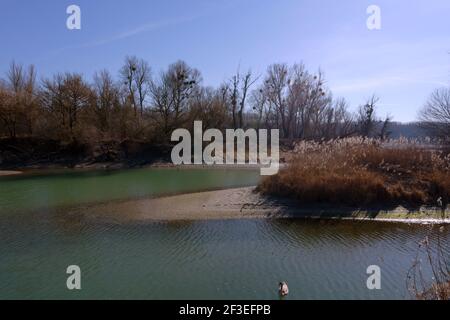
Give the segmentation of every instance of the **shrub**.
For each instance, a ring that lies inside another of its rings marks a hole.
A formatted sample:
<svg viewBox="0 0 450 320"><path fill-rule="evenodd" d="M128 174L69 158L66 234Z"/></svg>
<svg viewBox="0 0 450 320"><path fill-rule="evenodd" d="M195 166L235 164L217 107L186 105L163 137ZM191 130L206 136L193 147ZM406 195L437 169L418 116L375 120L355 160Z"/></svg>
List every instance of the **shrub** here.
<svg viewBox="0 0 450 320"><path fill-rule="evenodd" d="M325 142L314 142L302 141L296 145L286 167L282 168L278 175L264 179L257 189L264 194L294 198L305 203L324 203L353 205L386 204L397 204L401 203L418 205L427 204L434 205L439 197L446 204L450 198L450 155L439 151L425 148L418 142L401 139L384 142L374 139L350 138Z"/></svg>

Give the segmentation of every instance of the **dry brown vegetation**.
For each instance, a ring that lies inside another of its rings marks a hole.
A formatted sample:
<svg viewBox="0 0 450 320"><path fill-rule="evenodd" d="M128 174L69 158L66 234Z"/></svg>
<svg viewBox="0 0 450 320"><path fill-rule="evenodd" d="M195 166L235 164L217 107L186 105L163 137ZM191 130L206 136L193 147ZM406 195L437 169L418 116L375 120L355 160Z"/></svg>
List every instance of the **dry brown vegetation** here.
<svg viewBox="0 0 450 320"><path fill-rule="evenodd" d="M291 142L298 140L326 140L359 136L386 139L390 134L390 116L383 120L377 116L378 97L373 96L360 106L356 112L352 112L344 98L335 97L327 86L323 74L308 71L303 64L271 64L264 74L257 75L250 71L236 73L217 87L206 86L203 82L201 72L182 61L175 62L160 72L155 72L145 60L134 57L127 57L117 76L106 70L96 72L91 82L79 73L60 73L46 77L38 77L34 66L27 67L12 62L4 78L0 76L0 166L15 168L32 163L57 162L61 159L76 163L80 160L117 162L128 154L124 144L135 143L151 147L169 147L171 134L177 127L192 130L194 120L201 120L205 130L212 128L222 130L233 128L280 129L280 139ZM427 124L440 129L439 134L432 130L441 140L448 137L448 121L436 115L448 114L449 92L442 90L430 99L426 110L431 110L423 120ZM322 176L322 180L330 179L339 183L360 185L363 180L372 180L371 190L384 183L383 179L369 170L356 170L349 179L339 173L348 169L337 167L334 176ZM387 154L372 152L373 161L377 161L376 157L403 156L394 152ZM317 192L311 187L321 187L314 183L308 190L315 195L321 194L329 199L329 195ZM410 196L414 198L422 197L413 192ZM384 192L381 186L378 191L382 197ZM332 193L337 194L342 189L336 188ZM154 158L159 155L151 154L149 158ZM357 188L360 193L366 192Z"/></svg>
<svg viewBox="0 0 450 320"><path fill-rule="evenodd" d="M418 300L450 300L450 281L446 283L435 284L427 291L416 296Z"/></svg>
<svg viewBox="0 0 450 320"><path fill-rule="evenodd" d="M46 77L38 77L33 66L26 67L12 62L4 78L0 76L0 168L14 168L59 163L70 165L94 162L145 162L154 158L165 158L162 154L147 153L146 149L170 148L172 131L179 128L192 130L194 121L201 120L205 129L213 128L223 131L230 128L280 129L280 138L291 141L298 139L331 139L356 135L371 136L387 136L387 125L378 130L381 120L375 115L377 98L373 97L356 112L351 112L344 98L334 98L322 74L309 72L303 64L272 64L264 75L256 75L250 71L236 73L217 87L206 86L203 82L201 72L182 61L177 61L159 72L153 71L149 63L136 57L127 57L116 76L106 70L96 72L90 82L80 73L59 73ZM130 156L126 144L141 144L144 150L137 152L140 156Z"/></svg>
<svg viewBox="0 0 450 320"><path fill-rule="evenodd" d="M117 77L105 69L95 73L91 82L80 73L60 73L37 80L37 74L33 66L26 67L12 62L5 78L0 76L0 138L43 138L66 142L77 142L93 144L113 141L136 140L154 143L168 143L173 130L179 128L191 129L194 120L202 120L205 129L250 128L280 129L280 137L284 139L329 139L351 135L376 136L380 135L374 127L379 119L375 115L377 98L373 97L355 113L350 112L347 102L342 98L334 99L322 74L309 72L303 64L288 65L276 64L269 66L265 75L255 75L250 71L242 73L238 71L230 78L217 87L206 86L203 82L201 72L182 61L177 61L160 72L154 72L145 60L134 57L127 57Z"/></svg>
<svg viewBox="0 0 450 320"><path fill-rule="evenodd" d="M433 225L430 231L423 241L420 242L418 248L413 264L408 273L407 278L407 286L413 298L421 300L450 300L450 257L446 245L445 238L441 239L441 233L445 231L444 226L439 226L440 231L435 232L435 228ZM430 269L431 273L431 279L423 273L424 268Z"/></svg>
<svg viewBox="0 0 450 320"><path fill-rule="evenodd" d="M443 207L447 204L450 198L450 155L442 151L428 149L415 141L399 140L382 142L375 139L349 138L324 142L310 142L304 141L297 144L294 152L285 168L281 169L278 175L263 180L259 186L259 190L265 194L293 198L303 203L322 203L339 204L355 206L374 205L395 205L399 204L408 205L435 205L441 201Z"/></svg>

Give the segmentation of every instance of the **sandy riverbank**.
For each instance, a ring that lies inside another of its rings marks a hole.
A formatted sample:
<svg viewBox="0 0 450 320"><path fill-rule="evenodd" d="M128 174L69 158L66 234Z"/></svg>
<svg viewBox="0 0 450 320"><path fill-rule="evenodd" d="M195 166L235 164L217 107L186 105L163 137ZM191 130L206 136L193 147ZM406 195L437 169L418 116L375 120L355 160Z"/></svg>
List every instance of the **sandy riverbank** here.
<svg viewBox="0 0 450 320"><path fill-rule="evenodd" d="M17 175L23 173L20 171L10 171L0 170L0 176L6 176Z"/></svg>
<svg viewBox="0 0 450 320"><path fill-rule="evenodd" d="M104 219L121 222L132 221L163 221L225 219L262 218L270 219L279 218L333 219L390 221L414 223L432 223L437 222L450 223L450 219L441 220L441 211L431 208L408 209L403 207L389 208L376 208L364 209L309 206L301 206L289 200L266 198L254 192L254 187L241 188L180 195L149 199L130 200L121 202L114 202L81 207L71 210L72 215L78 213L90 218ZM447 209L447 218L450 213Z"/></svg>

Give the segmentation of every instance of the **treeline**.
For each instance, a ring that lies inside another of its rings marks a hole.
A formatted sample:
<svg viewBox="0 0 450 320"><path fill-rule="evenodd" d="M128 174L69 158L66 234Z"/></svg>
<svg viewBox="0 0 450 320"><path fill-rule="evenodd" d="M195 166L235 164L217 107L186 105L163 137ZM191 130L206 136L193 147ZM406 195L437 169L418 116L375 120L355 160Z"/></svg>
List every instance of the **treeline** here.
<svg viewBox="0 0 450 320"><path fill-rule="evenodd" d="M301 64L276 64L269 66L265 75L256 75L251 72L237 72L220 86L215 88L203 85L201 72L180 60L159 73L154 73L146 61L133 57L127 57L116 77L106 70L96 72L91 82L86 81L80 73L62 73L37 81L35 68L12 63L5 77L0 80L0 136L12 139L20 137L36 137L62 141L76 141L87 143L110 141L138 140L153 143L168 143L173 130L177 128L192 128L193 121L201 120L206 128L255 128L280 129L280 136L287 140L306 139L329 139L354 135L373 136L379 135L383 137L388 135L389 117L382 121L375 116L378 98L372 97L354 113L350 112L347 102L342 98L334 98L321 72L311 73Z"/></svg>

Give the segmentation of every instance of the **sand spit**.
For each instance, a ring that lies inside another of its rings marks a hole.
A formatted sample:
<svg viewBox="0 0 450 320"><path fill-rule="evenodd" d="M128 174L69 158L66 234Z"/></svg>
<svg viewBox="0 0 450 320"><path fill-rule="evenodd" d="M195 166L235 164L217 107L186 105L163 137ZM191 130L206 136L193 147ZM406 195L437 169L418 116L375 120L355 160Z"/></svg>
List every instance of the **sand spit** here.
<svg viewBox="0 0 450 320"><path fill-rule="evenodd" d="M401 207L393 208L367 208L363 209L314 206L303 206L286 199L271 199L256 193L254 187L249 187L179 195L148 199L129 200L120 202L113 202L80 207L69 210L73 214L81 214L86 217L111 220L119 222L132 221L179 221L183 220L190 221L195 220L261 218L269 219L282 218L326 219L384 221L415 223L450 223L450 219L441 219L442 212L434 208L425 208L413 209ZM445 213L449 217L449 210Z"/></svg>
<svg viewBox="0 0 450 320"><path fill-rule="evenodd" d="M9 176L22 174L22 172L20 171L12 171L0 170L0 176Z"/></svg>

